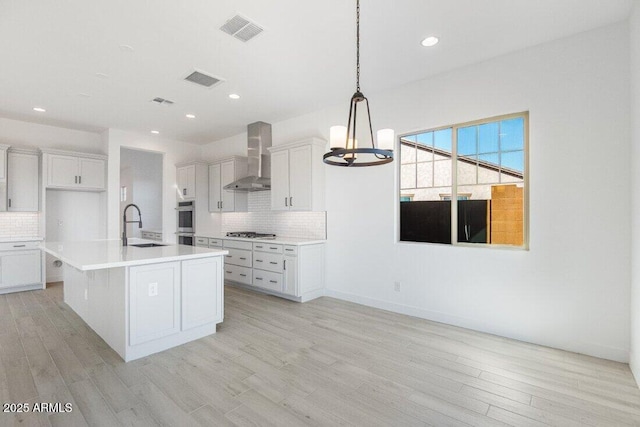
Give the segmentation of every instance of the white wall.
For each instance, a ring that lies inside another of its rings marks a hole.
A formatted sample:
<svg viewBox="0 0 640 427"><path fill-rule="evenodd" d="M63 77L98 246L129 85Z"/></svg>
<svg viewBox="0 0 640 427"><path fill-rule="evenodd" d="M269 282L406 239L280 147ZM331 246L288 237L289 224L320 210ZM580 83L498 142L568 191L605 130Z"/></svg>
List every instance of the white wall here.
<svg viewBox="0 0 640 427"><path fill-rule="evenodd" d="M162 196L162 228L164 241L175 242L176 220L175 206L176 202L176 172L175 163L196 160L201 157L201 146L174 140L167 139L152 135L145 135L111 128L103 133L103 139L108 147L109 162L108 169L108 193L107 234L108 238L115 239L120 237L120 224L122 217L119 194L120 180L120 151L121 147L146 150L164 153Z"/></svg>
<svg viewBox="0 0 640 427"><path fill-rule="evenodd" d="M0 143L9 144L19 146L27 146L41 148L51 148L99 154L106 154L106 148L101 139L100 134L96 133L64 128L21 121L4 118L0 118Z"/></svg>
<svg viewBox="0 0 640 427"><path fill-rule="evenodd" d="M535 343L621 361L628 359L629 342L630 250L630 213L628 28L623 23L521 51L382 93L369 93L364 80L363 89L370 99L375 128L392 127L398 134L520 111L530 111L530 251L456 247L431 244L397 243L397 162L381 167L352 169L326 167L328 243L327 282L329 294L350 300ZM327 138L330 125L346 123L349 93L345 93L345 104L272 125L274 145L311 136ZM243 135L210 144L203 149L204 155L237 154L245 139ZM402 281L401 292L394 292L394 281Z"/></svg>
<svg viewBox="0 0 640 427"><path fill-rule="evenodd" d="M631 211L632 223L632 229L631 240L632 244L631 279L631 340L630 365L636 379L640 383L640 193L640 66L640 0L636 0L629 22L630 29L631 77L631 160L632 175L631 179L632 197L632 207Z"/></svg>
<svg viewBox="0 0 640 427"><path fill-rule="evenodd" d="M143 216L143 230L162 230L162 214L163 210L162 201L162 190L163 155L160 153L122 148L120 157L121 165L121 172L120 177L121 185L125 185L123 179L128 180L127 200L120 203L120 213L128 203L135 203L140 209ZM127 231L129 237L141 237L141 231L136 224L129 224ZM133 220L137 219L137 214L133 209L127 219Z"/></svg>

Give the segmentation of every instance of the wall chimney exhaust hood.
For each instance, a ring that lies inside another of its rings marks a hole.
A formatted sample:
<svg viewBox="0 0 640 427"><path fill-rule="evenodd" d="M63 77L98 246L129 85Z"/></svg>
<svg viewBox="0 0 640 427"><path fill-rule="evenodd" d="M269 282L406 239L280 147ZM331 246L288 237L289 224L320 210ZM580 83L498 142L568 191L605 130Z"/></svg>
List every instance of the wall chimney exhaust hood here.
<svg viewBox="0 0 640 427"><path fill-rule="evenodd" d="M248 176L235 181L225 186L224 190L249 192L256 191L265 191L271 189L270 169L270 154L268 150L272 145L271 124L260 122L256 122L248 125L248 149L247 153L248 161Z"/></svg>

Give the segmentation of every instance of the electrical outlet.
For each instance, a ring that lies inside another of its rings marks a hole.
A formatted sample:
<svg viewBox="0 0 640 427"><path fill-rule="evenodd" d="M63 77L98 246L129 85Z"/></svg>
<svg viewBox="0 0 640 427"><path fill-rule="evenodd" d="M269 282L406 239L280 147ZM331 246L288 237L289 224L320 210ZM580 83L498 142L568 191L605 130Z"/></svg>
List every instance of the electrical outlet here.
<svg viewBox="0 0 640 427"><path fill-rule="evenodd" d="M400 292L401 288L401 283L400 281L396 281L395 283L394 281L394 289L396 292Z"/></svg>
<svg viewBox="0 0 640 427"><path fill-rule="evenodd" d="M159 295L158 294L158 283L156 282L149 284L149 289L148 293L150 297Z"/></svg>
<svg viewBox="0 0 640 427"><path fill-rule="evenodd" d="M59 225L57 226L63 226L63 220L58 220L57 224Z"/></svg>

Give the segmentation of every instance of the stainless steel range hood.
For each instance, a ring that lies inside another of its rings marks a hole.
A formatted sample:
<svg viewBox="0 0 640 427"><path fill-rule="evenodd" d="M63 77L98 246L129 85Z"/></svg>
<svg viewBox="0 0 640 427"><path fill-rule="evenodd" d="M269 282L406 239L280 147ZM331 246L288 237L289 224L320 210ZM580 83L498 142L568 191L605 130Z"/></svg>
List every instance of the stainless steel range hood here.
<svg viewBox="0 0 640 427"><path fill-rule="evenodd" d="M248 176L235 181L225 186L224 190L241 191L247 192L254 191L265 191L271 189L270 170L271 172L270 155L268 149L272 144L271 125L263 122L256 122L248 125L248 150L247 154L248 160Z"/></svg>

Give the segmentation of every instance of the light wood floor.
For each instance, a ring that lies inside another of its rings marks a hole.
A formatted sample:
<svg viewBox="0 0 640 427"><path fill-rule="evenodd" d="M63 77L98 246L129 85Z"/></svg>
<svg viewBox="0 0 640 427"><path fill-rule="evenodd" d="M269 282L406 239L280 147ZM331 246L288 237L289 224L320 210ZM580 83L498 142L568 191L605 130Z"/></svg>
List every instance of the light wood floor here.
<svg viewBox="0 0 640 427"><path fill-rule="evenodd" d="M62 302L62 286L55 284L46 290L0 296L0 402L72 402L73 412L66 414L0 414L0 425L112 426L117 425L257 425L359 425L363 426L416 425L450 426L465 425L563 426L586 425L640 425L640 393L626 365L488 335L326 298L300 304L229 287L225 288L225 319L214 336L126 364Z"/></svg>

